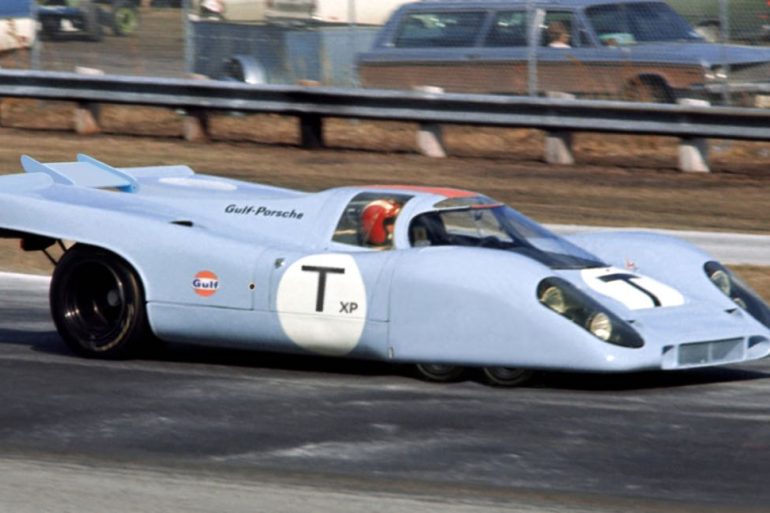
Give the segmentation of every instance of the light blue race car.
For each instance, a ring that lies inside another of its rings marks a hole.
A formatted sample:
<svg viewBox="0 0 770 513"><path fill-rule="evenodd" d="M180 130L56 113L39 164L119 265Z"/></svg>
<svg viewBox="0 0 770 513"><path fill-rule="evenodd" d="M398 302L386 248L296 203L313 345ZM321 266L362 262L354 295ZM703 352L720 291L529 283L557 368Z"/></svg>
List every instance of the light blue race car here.
<svg viewBox="0 0 770 513"><path fill-rule="evenodd" d="M535 369L611 372L714 366L763 358L770 353L770 307L723 266L688 243L670 237L640 232L582 234L568 239L559 237L507 206L477 193L453 189L396 186L350 187L307 193L198 174L185 166L115 168L81 154L76 162L43 164L25 156L21 160L26 173L0 177L0 236L19 238L25 251L44 250L56 264L50 288L51 312L60 336L74 352L88 357L121 358L132 356L162 340L377 360L414 364L424 378L436 381L456 380L466 368L480 368L492 384L509 386L524 382ZM65 251L58 259L51 253L56 244Z"/></svg>

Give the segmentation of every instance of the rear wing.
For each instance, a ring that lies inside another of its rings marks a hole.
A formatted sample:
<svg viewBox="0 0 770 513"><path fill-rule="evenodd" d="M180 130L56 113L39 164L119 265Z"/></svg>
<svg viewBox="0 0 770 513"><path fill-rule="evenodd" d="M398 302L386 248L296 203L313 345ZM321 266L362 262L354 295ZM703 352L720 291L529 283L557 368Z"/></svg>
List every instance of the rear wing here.
<svg viewBox="0 0 770 513"><path fill-rule="evenodd" d="M44 164L26 155L22 156L21 162L25 172L30 173L42 173L47 175L56 183L64 185L73 185L94 188L112 188L127 192L134 192L138 187L138 182L132 177L124 172L85 155L79 154L76 162L52 163Z"/></svg>
<svg viewBox="0 0 770 513"><path fill-rule="evenodd" d="M84 154L78 154L76 162L42 163L26 155L22 156L21 163L25 173L39 173L48 177L56 184L102 189L114 189L124 192L134 193L139 189L138 177L166 177L170 176L183 177L194 175L193 171L187 166L158 166L150 168L134 168L118 169Z"/></svg>

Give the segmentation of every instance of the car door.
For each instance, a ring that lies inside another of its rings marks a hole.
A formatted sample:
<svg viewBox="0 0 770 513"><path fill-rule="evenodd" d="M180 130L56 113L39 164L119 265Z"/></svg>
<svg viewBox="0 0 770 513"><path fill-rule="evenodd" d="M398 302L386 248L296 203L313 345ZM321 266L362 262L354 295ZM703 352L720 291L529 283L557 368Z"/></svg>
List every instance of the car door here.
<svg viewBox="0 0 770 513"><path fill-rule="evenodd" d="M489 14L488 10L460 8L446 9L430 9L427 7L404 12L393 28L389 27L389 39L373 51L365 54L358 66L363 86L372 87L406 89L425 86L435 86L454 92L485 92L489 86L487 79L478 76L479 70L478 62L479 54L478 42L482 36Z"/></svg>
<svg viewBox="0 0 770 513"><path fill-rule="evenodd" d="M587 29L580 18L575 12L563 9L538 10L536 23L539 31L535 39L537 66L537 89L544 94L568 93L584 97L603 96L616 93L618 89L619 72L618 67L624 60L621 49L616 46L598 47L594 44Z"/></svg>
<svg viewBox="0 0 770 513"><path fill-rule="evenodd" d="M389 312L390 277L395 260L396 251L387 242L377 246L369 246L359 237L361 213L367 205L383 202L383 198L403 203L403 195L385 195L377 193L363 193L353 198L339 215L339 219L326 247L313 251L269 249L261 260L262 266L270 269L270 287L269 308L276 314L283 334L300 347L314 353L335 356L357 355L363 357L385 358Z"/></svg>

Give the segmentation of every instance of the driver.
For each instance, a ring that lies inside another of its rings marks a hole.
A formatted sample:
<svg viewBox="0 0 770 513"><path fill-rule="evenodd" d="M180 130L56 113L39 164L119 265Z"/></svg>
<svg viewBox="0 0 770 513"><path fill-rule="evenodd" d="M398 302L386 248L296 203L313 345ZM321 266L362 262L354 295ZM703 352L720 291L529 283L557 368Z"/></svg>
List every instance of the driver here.
<svg viewBox="0 0 770 513"><path fill-rule="evenodd" d="M392 246L393 228L396 219L401 209L401 204L391 199L378 199L371 202L362 210L360 218L360 223L362 239L365 245L375 247L382 249L386 249Z"/></svg>

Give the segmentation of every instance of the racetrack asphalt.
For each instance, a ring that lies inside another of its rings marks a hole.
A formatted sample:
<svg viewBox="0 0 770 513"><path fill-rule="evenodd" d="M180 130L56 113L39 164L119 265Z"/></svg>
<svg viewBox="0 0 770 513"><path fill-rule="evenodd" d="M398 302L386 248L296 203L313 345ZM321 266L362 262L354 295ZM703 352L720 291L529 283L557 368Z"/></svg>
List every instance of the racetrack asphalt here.
<svg viewBox="0 0 770 513"><path fill-rule="evenodd" d="M65 349L49 322L45 279L4 275L0 279L0 510L18 512L239 511L465 511L562 512L585 511L766 511L770 498L766 477L770 471L770 414L770 362L683 372L606 376L548 373L530 386L516 389L492 389L475 378L449 386L418 382L406 369L382 364L172 345L153 359L113 362L76 358Z"/></svg>
<svg viewBox="0 0 770 513"><path fill-rule="evenodd" d="M674 236L688 241L702 249L724 263L732 265L747 265L770 266L770 236L766 235L695 231L668 230L645 228L623 228L622 231L646 231ZM620 230L619 228L571 225L546 225L552 230L561 235L567 235L584 232L595 231L613 231Z"/></svg>

